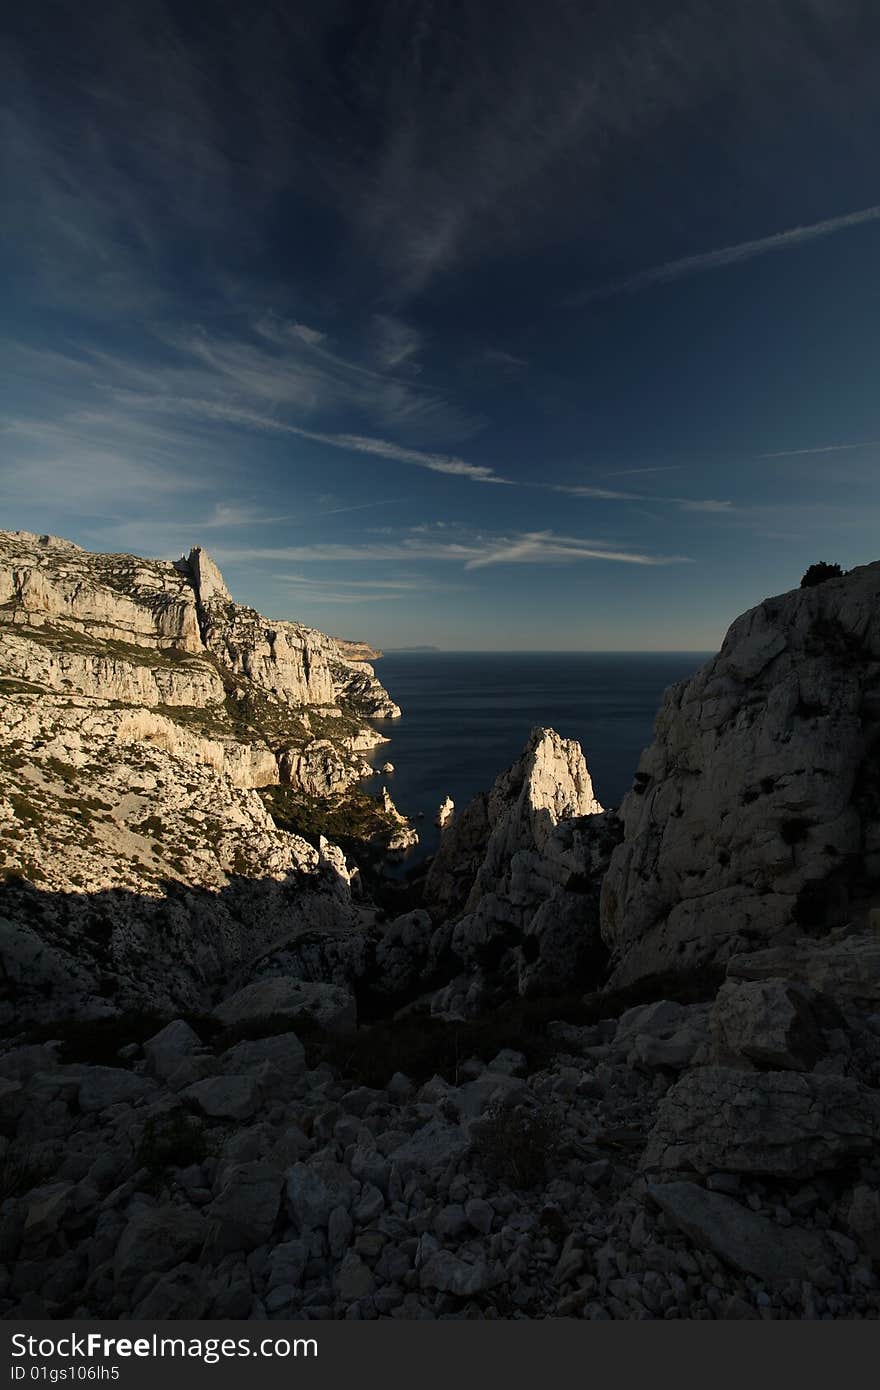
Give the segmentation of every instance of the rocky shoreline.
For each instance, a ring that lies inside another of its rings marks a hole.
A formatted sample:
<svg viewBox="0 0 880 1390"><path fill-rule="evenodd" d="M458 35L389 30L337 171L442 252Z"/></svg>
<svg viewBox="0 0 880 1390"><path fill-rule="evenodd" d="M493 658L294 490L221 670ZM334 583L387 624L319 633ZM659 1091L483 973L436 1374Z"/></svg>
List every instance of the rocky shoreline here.
<svg viewBox="0 0 880 1390"><path fill-rule="evenodd" d="M359 759L371 736L369 717L398 712L357 647L238 606L203 551L175 564L86 554L59 540L1 533L0 797L4 874L0 887L0 1167L0 1312L7 1317L780 1319L877 1318L880 1303L880 564L767 601L734 623L717 658L667 694L631 792L617 811L599 806L580 746L542 728L493 788L449 819L438 854L418 880L377 892L368 861L409 829L390 799L358 803Z"/></svg>

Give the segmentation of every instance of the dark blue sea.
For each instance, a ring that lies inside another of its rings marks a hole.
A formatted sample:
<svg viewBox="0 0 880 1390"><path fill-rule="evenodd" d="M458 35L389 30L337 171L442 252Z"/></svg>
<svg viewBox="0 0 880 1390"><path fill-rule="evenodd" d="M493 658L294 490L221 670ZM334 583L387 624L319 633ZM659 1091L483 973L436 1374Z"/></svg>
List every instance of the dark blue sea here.
<svg viewBox="0 0 880 1390"><path fill-rule="evenodd" d="M517 757L535 725L549 726L582 744L598 799L605 807L616 807L631 785L641 751L652 740L653 722L667 686L694 673L707 658L707 653L491 653L391 652L376 663L377 675L404 713L400 720L375 721L392 742L377 749L372 759L379 766L388 759L395 765L394 775L372 779L365 785L376 792L385 781L398 808L410 817L419 816L420 847L406 858L408 866L435 850L439 835L433 824L439 803L450 794L458 811L479 791L489 789L499 773Z"/></svg>

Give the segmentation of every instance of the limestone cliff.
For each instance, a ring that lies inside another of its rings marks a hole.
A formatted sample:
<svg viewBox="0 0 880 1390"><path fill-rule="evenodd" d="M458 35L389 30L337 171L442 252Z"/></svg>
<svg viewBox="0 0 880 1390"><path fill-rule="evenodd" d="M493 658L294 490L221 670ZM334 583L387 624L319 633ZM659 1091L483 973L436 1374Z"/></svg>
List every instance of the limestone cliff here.
<svg viewBox="0 0 880 1390"><path fill-rule="evenodd" d="M880 564L875 563L823 584L766 600L732 624L719 654L691 679L669 689L656 723L655 741L642 757L633 788L620 808L626 835L612 859L602 892L602 929L616 965L616 984L666 970L682 971L839 925L859 899L875 892L880 875Z"/></svg>
<svg viewBox="0 0 880 1390"><path fill-rule="evenodd" d="M174 564L126 555L93 554L59 538L0 531L0 622L2 626L2 677L20 686L159 710L171 720L228 750L228 770L238 785L257 786L285 780L312 796L343 790L368 771L361 753L385 740L363 721L371 716L392 717L400 714L366 662L351 659L349 646L301 624L267 620L253 609L234 603L215 564L199 546Z"/></svg>
<svg viewBox="0 0 880 1390"><path fill-rule="evenodd" d="M489 794L478 796L446 832L424 888L427 905L438 919L449 918L455 923L440 931L461 971L434 997L434 1012L456 1015L477 1013L503 994L531 994L575 988L584 984L598 944L598 889L611 847L616 843L616 818L605 813L595 797L581 746L549 729L535 728L520 758L498 778ZM433 941L433 953L440 955L440 940Z"/></svg>
<svg viewBox="0 0 880 1390"><path fill-rule="evenodd" d="M365 720L400 713L367 665L330 637L293 622L271 622L233 601L214 562L198 547L177 563L90 553L56 537L0 532L0 900L0 1024L137 1007L205 1007L216 988L263 951L307 931L349 934L372 917L351 899L351 872L337 848L280 828L256 789L275 789L310 798L344 795L369 768L362 755L384 739Z"/></svg>

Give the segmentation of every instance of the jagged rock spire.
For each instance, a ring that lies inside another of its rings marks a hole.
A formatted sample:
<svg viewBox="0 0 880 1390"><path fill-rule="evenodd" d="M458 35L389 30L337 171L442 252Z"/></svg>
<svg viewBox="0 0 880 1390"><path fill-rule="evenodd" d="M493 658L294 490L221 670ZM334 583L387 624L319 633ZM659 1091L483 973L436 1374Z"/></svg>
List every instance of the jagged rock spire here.
<svg viewBox="0 0 880 1390"><path fill-rule="evenodd" d="M186 561L187 568L192 577L199 601L206 602L215 598L231 601L231 597L218 567L207 552L201 546L193 546L190 551Z"/></svg>

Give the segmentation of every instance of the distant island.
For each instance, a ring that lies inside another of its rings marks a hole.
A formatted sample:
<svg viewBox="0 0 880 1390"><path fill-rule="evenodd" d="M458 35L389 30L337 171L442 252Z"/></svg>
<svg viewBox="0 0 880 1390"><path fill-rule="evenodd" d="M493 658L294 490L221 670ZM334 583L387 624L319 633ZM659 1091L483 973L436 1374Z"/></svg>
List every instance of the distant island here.
<svg viewBox="0 0 880 1390"><path fill-rule="evenodd" d="M430 645L413 645L415 646L394 647L386 648L385 651L390 654L438 652L440 648Z"/></svg>

